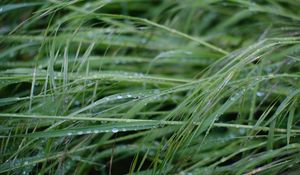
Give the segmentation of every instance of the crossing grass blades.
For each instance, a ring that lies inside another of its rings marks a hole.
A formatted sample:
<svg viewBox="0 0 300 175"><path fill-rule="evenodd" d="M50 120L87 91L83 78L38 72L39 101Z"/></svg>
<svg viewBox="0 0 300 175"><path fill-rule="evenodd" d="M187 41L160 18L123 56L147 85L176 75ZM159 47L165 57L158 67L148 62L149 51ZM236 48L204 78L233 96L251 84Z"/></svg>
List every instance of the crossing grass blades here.
<svg viewBox="0 0 300 175"><path fill-rule="evenodd" d="M220 1L202 0L184 0L180 1L168 0L98 0L94 1L72 0L31 0L27 1L4 0L0 1L0 174L92 174L115 175L123 174L158 175L170 174L179 175L218 174L222 175L261 174L299 174L300 170L300 97L300 0L288 0L246 1L240 0Z"/></svg>

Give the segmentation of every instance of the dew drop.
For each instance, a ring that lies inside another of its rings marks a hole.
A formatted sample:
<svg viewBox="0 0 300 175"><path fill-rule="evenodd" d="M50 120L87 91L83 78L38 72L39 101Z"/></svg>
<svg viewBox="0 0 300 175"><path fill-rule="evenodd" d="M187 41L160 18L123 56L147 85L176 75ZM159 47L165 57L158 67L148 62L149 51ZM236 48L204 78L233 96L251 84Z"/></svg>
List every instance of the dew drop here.
<svg viewBox="0 0 300 175"><path fill-rule="evenodd" d="M255 94L259 97L261 97L265 95L265 93L263 92L258 92Z"/></svg>
<svg viewBox="0 0 300 175"><path fill-rule="evenodd" d="M122 96L118 95L117 98L118 99L122 99Z"/></svg>
<svg viewBox="0 0 300 175"><path fill-rule="evenodd" d="M88 134L92 133L93 132L89 130L85 132L87 133Z"/></svg>
<svg viewBox="0 0 300 175"><path fill-rule="evenodd" d="M116 128L113 128L112 131L114 133L116 133L120 131Z"/></svg>
<svg viewBox="0 0 300 175"><path fill-rule="evenodd" d="M240 128L239 130L239 134L244 135L246 132L247 131L243 128Z"/></svg>
<svg viewBox="0 0 300 175"><path fill-rule="evenodd" d="M99 130L94 130L95 135L96 134L100 132Z"/></svg>
<svg viewBox="0 0 300 175"><path fill-rule="evenodd" d="M76 134L81 135L84 133L81 131L80 131Z"/></svg>
<svg viewBox="0 0 300 175"><path fill-rule="evenodd" d="M75 106L79 106L80 105L80 101L76 100L74 103Z"/></svg>
<svg viewBox="0 0 300 175"><path fill-rule="evenodd" d="M70 132L66 134L69 136L71 136L73 134Z"/></svg>
<svg viewBox="0 0 300 175"><path fill-rule="evenodd" d="M129 94L128 93L127 97L130 98L133 96Z"/></svg>

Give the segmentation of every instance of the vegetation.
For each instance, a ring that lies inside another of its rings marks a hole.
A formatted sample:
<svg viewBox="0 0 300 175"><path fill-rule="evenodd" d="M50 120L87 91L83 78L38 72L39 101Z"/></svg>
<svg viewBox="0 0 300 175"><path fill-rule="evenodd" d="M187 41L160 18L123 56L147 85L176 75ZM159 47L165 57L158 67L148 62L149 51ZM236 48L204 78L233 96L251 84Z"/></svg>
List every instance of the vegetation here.
<svg viewBox="0 0 300 175"><path fill-rule="evenodd" d="M218 0L100 0L94 1L72 0L0 0L0 174L101 174L105 175L132 174L174 174L178 175L213 174L298 174L300 170L300 98L300 10L300 0L255 0L251 1L237 0L222 1Z"/></svg>

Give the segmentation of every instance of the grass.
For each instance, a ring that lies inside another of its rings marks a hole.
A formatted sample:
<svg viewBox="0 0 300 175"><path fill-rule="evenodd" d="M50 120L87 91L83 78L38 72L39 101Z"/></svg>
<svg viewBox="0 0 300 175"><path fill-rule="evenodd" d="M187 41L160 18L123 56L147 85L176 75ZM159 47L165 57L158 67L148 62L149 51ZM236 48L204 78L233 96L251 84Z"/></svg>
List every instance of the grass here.
<svg viewBox="0 0 300 175"><path fill-rule="evenodd" d="M4 0L0 2L0 174L100 174L107 175L130 174L173 174L177 175L206 174L298 174L300 170L300 145L299 140L300 102L300 33L300 0L288 0L246 1L240 0L220 1L166 0L162 1L132 0L104 0L92 1L72 0L68 1L50 0L45 1L35 0L28 1Z"/></svg>

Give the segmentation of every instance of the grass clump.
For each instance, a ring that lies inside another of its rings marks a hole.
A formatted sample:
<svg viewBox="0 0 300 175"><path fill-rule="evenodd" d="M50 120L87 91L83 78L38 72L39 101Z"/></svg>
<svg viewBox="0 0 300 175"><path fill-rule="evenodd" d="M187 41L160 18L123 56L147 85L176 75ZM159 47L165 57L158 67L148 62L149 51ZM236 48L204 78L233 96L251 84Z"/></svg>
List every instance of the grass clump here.
<svg viewBox="0 0 300 175"><path fill-rule="evenodd" d="M45 1L35 0L27 1L5 0L0 3L0 134L0 173L9 174L173 174L181 175L200 174L299 174L300 148L299 140L300 52L300 2L293 0L279 1L275 0L263 1L195 1L191 0L177 1L170 0L160 1L103 0L93 1L72 0L68 1L51 0Z"/></svg>

